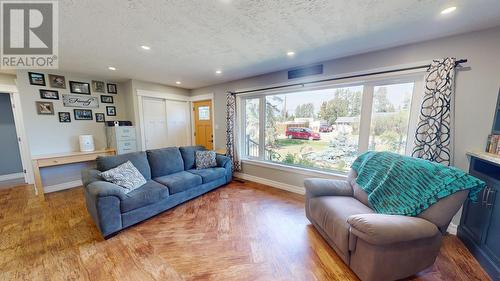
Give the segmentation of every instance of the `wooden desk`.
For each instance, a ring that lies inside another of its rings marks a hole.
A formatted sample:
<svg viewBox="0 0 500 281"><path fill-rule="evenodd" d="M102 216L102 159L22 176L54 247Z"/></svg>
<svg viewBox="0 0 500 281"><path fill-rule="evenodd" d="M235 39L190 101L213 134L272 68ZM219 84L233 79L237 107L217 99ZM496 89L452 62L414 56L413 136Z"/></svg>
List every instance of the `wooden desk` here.
<svg viewBox="0 0 500 281"><path fill-rule="evenodd" d="M226 149L225 148L221 148L214 151L219 154L226 155Z"/></svg>
<svg viewBox="0 0 500 281"><path fill-rule="evenodd" d="M85 162L90 161L94 161L99 156L106 156L115 155L115 149L104 149L102 150L98 150L91 152L74 152L58 154L33 156L32 163L35 183L36 193L38 195L44 196L43 186L40 172L40 168L45 167L55 166L68 164Z"/></svg>

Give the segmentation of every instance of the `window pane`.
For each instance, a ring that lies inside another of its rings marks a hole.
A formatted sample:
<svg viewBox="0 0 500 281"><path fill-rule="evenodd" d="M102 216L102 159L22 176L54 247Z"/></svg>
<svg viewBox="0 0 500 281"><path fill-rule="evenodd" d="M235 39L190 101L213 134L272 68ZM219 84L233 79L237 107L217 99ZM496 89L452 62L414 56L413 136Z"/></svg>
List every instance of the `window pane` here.
<svg viewBox="0 0 500 281"><path fill-rule="evenodd" d="M374 87L373 106L370 131L369 149L377 151L389 151L402 154L405 154L408 130L408 126L410 113L410 105L413 93L414 83L405 83L403 84L397 84L378 86Z"/></svg>
<svg viewBox="0 0 500 281"><path fill-rule="evenodd" d="M245 144L244 142L245 155L253 157L259 157L259 98L253 99L246 99L245 102Z"/></svg>
<svg viewBox="0 0 500 281"><path fill-rule="evenodd" d="M265 100L265 160L306 167L341 171L346 172L356 157L358 147L361 101L363 86L350 87L292 93L267 96Z"/></svg>
<svg viewBox="0 0 500 281"><path fill-rule="evenodd" d="M205 120L210 120L210 107L208 106L202 106L198 107L198 118L200 121Z"/></svg>

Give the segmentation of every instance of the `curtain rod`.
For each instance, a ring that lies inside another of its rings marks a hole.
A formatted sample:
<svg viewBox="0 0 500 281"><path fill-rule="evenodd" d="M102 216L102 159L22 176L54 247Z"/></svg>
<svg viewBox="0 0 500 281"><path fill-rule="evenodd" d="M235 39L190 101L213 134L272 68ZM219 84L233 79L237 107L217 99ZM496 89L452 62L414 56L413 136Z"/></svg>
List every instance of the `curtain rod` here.
<svg viewBox="0 0 500 281"><path fill-rule="evenodd" d="M236 92L232 92L233 95L262 91L278 89L296 86L304 86L310 84L325 82L345 79L356 78L375 75L391 73L405 71L420 69L425 68L429 68L432 64L424 65L404 68L394 69L382 71L372 72L359 74L340 77L311 81L307 82L290 84L263 88ZM459 65L468 61L467 59L460 59L455 61L455 68Z"/></svg>

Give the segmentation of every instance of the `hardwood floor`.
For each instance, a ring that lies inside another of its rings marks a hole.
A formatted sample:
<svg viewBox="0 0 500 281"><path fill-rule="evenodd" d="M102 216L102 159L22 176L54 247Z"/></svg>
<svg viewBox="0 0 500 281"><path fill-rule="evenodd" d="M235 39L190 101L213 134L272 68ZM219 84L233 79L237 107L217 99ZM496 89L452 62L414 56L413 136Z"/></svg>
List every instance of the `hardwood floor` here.
<svg viewBox="0 0 500 281"><path fill-rule="evenodd" d="M33 196L33 187L28 185L0 191L0 280L331 280L358 280L309 223L305 217L302 196L250 182L243 184L234 182L228 185L197 198L124 231L108 240L103 240L90 218L85 208L82 188L48 194L44 202ZM435 265L409 280L490 280L461 242L455 236L447 236Z"/></svg>

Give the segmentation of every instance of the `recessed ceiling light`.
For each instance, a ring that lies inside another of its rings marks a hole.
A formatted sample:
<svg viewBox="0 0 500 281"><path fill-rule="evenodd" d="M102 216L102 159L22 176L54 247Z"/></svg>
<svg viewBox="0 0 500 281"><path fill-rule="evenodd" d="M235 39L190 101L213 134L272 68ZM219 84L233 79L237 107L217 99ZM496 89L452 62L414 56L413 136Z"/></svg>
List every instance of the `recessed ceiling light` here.
<svg viewBox="0 0 500 281"><path fill-rule="evenodd" d="M291 57L295 55L295 52L293 51L288 51L287 54L287 56Z"/></svg>
<svg viewBox="0 0 500 281"><path fill-rule="evenodd" d="M178 85L180 85L182 83L179 81L174 82Z"/></svg>
<svg viewBox="0 0 500 281"><path fill-rule="evenodd" d="M216 70L215 73L218 74L222 74L222 70Z"/></svg>
<svg viewBox="0 0 500 281"><path fill-rule="evenodd" d="M453 7L449 7L441 11L441 14L447 14L452 12L456 10L458 8L454 6Z"/></svg>
<svg viewBox="0 0 500 281"><path fill-rule="evenodd" d="M144 45L142 45L141 48L145 50L150 50L151 48L151 47Z"/></svg>
<svg viewBox="0 0 500 281"><path fill-rule="evenodd" d="M116 70L116 68L112 66L109 66L108 69L114 71Z"/></svg>

